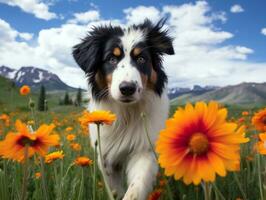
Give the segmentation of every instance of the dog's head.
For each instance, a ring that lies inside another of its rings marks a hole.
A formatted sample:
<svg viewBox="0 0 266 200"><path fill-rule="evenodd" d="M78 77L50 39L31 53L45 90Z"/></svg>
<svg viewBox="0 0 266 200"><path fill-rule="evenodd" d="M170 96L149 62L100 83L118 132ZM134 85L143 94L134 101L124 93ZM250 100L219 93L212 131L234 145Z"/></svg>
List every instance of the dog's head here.
<svg viewBox="0 0 266 200"><path fill-rule="evenodd" d="M106 26L95 27L89 32L88 36L83 39L81 43L75 46L73 52L74 59L85 72L88 77L89 84L92 90L93 99L100 100L107 98L112 98L118 102L127 103L134 103L141 99L145 90L153 90L156 94L161 95L167 81L167 77L162 66L162 54L174 54L172 43L172 39L168 35L166 30L162 30L164 22L163 19L156 24L152 24L149 20L145 20L144 24L134 25L126 29L120 27Z"/></svg>

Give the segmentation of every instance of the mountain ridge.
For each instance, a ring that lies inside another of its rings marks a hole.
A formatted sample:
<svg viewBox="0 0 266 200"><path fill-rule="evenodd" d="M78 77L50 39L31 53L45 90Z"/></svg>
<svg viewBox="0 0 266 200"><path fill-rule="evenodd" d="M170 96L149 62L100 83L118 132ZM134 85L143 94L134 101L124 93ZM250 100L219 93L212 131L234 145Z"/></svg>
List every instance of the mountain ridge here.
<svg viewBox="0 0 266 200"><path fill-rule="evenodd" d="M75 91L77 88L72 87L63 82L57 75L53 73L46 70L31 66L22 66L20 69L16 70L6 66L2 65L1 67L0 65L0 75L13 81L17 86L28 85L34 90L38 90L43 84L48 91L59 90Z"/></svg>

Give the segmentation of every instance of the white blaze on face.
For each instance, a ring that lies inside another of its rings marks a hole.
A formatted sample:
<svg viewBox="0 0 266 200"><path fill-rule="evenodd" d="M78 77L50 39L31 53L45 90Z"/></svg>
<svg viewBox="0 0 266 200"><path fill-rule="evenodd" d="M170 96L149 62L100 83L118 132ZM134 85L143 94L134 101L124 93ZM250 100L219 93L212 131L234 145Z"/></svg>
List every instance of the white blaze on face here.
<svg viewBox="0 0 266 200"><path fill-rule="evenodd" d="M145 37L144 33L139 30L129 29L124 32L124 35L120 38L124 54L124 56L120 62L118 63L117 67L113 72L112 77L111 90L111 94L114 99L118 100L123 96L120 91L119 87L122 82L133 82L135 83L137 87L136 91L132 97L135 101L140 99L140 96L143 88L141 78L140 72L131 63L132 59L130 55L131 52L135 45L142 41L144 41Z"/></svg>

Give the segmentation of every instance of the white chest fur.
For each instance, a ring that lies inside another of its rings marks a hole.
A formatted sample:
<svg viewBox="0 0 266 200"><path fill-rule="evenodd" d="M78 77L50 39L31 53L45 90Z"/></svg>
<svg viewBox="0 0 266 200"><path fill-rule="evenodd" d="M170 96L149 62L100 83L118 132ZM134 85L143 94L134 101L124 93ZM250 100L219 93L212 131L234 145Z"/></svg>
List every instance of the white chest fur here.
<svg viewBox="0 0 266 200"><path fill-rule="evenodd" d="M96 102L94 101L90 102L89 111L98 110L108 110L112 112L118 117L112 126L106 126L108 125L101 126L101 136L102 149L104 157L112 163L118 163L124 160L132 154L150 149L150 145L147 139L145 132L145 126L147 126L149 135L153 145L156 140L160 130L163 129L168 114L169 100L165 91L160 97L153 92L147 91L144 95L142 100L138 103L133 105L123 105L112 100L101 102ZM97 134L96 125L90 125L90 135L92 144L93 146L97 138ZM145 113L146 117L146 124L141 116L142 113Z"/></svg>

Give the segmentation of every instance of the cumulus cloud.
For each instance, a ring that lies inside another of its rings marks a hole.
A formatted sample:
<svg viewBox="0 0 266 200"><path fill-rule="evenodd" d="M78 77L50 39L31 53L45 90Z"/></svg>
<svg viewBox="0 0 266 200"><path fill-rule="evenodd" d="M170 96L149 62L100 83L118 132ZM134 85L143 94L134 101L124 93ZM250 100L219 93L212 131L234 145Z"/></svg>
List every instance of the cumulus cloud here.
<svg viewBox="0 0 266 200"><path fill-rule="evenodd" d="M10 6L16 6L23 10L25 12L33 14L35 17L46 20L49 20L57 17L57 15L55 13L49 12L49 8L47 4L46 4L41 0L0 0L0 3L2 3L6 4Z"/></svg>
<svg viewBox="0 0 266 200"><path fill-rule="evenodd" d="M266 28L262 28L261 30L261 34L265 35L266 37Z"/></svg>
<svg viewBox="0 0 266 200"><path fill-rule="evenodd" d="M230 9L230 11L233 13L239 13L244 12L244 10L241 5L237 4L233 5Z"/></svg>
<svg viewBox="0 0 266 200"><path fill-rule="evenodd" d="M35 46L30 45L26 42L16 40L17 37L21 37L18 32L11 27L7 22L0 20L0 59L2 64L17 68L24 65L31 65L49 70L55 73L64 81L68 84L77 87L81 86L85 88L87 85L82 71L75 63L72 57L71 52L72 47L79 42L81 38L85 36L87 32L93 25L106 24L120 25L125 26L129 24L142 22L145 17L151 18L154 22L159 20L162 16L168 16L168 20L166 27L174 40L175 55L164 57L164 63L165 69L169 77L169 85L183 87L191 86L195 84L206 85L221 85L236 84L245 81L265 82L266 63L256 63L248 60L248 56L255 51L240 44L236 45L228 45L224 42L234 37L232 33L222 30L218 25L222 23L226 23L227 18L225 12L213 12L208 3L204 1L199 1L195 3L189 3L178 6L165 6L161 8L140 6L124 10L124 18L120 19L104 19L99 15L91 20L84 22L77 21L72 23L68 22L57 27L41 30L37 37Z"/></svg>
<svg viewBox="0 0 266 200"><path fill-rule="evenodd" d="M100 14L98 10L90 10L86 12L76 13L74 14L74 18L69 20L68 22L71 23L77 23L86 24L92 21L96 21L100 19Z"/></svg>
<svg viewBox="0 0 266 200"><path fill-rule="evenodd" d="M125 17L127 21L127 24L142 23L144 18L148 18L155 22L159 20L162 16L159 10L152 6L148 7L143 6L139 6L135 8L133 8L131 7L126 9L123 11L126 15Z"/></svg>

